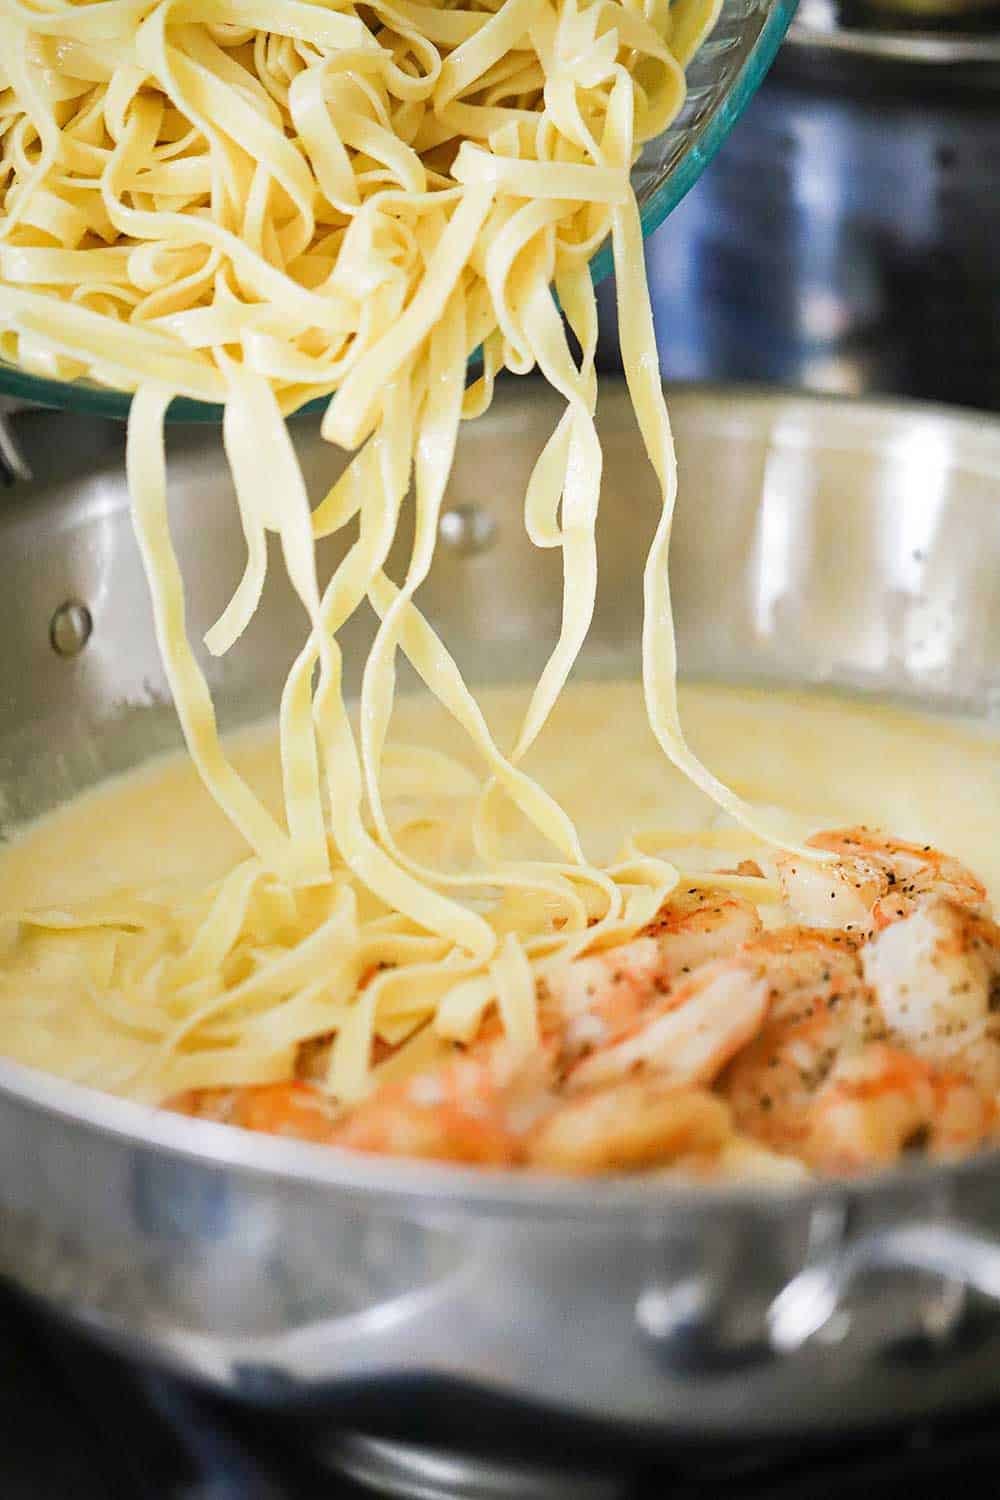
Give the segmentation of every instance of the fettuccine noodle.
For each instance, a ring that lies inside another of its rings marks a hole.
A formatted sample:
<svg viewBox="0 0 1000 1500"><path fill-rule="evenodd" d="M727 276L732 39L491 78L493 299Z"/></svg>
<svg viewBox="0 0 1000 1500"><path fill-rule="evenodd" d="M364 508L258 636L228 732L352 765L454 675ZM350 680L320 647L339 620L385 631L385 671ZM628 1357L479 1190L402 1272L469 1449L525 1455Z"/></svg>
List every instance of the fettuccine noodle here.
<svg viewBox="0 0 1000 1500"><path fill-rule="evenodd" d="M468 4L331 0L0 0L0 356L51 379L88 378L132 392L127 470L162 655L189 750L205 783L247 842L249 857L211 890L167 896L133 892L83 911L20 913L29 928L79 943L121 1088L151 1096L205 1084L258 1082L288 1076L301 1042L335 1031L327 1082L341 1100L365 1092L374 1036L398 1046L434 1015L438 1036L467 1038L493 1002L510 1037L528 1046L537 1034L533 976L589 947L625 937L653 915L678 876L667 859L637 847L613 870L589 865L569 817L518 765L542 729L585 640L594 607L601 452L595 425L597 316L588 262L610 232L615 253L623 361L641 433L662 492L662 514L646 567L643 679L650 720L665 753L727 812L761 835L775 836L771 822L715 780L686 747L678 718L667 561L677 473L660 380L630 171L643 144L670 124L684 101L684 67L714 22L720 0L468 0ZM509 754L499 748L447 649L415 601L429 569L460 422L487 408L497 372L538 369L566 400L565 412L535 466L525 498L525 525L534 544L563 553L562 627ZM176 396L224 405L223 434L248 550L242 581L205 641L216 655L230 649L252 617L265 583L268 533L275 534L309 628L279 707L285 817L268 812L226 757L206 680L186 635L184 593L168 530L164 416ZM427 752L387 748L400 652L481 752L486 780L472 785L479 864L466 870L417 858L386 809L390 782L429 798L469 774ZM283 418L313 398L327 399L322 435L357 457L313 510ZM367 599L381 621L364 673L356 734L342 697L339 628ZM495 854L495 808L509 798L555 851L550 861L512 865ZM416 523L411 557L401 585L383 571L406 495L413 487ZM357 535L325 590L317 582L314 541L357 523ZM483 373L466 389L467 357L480 347Z"/></svg>

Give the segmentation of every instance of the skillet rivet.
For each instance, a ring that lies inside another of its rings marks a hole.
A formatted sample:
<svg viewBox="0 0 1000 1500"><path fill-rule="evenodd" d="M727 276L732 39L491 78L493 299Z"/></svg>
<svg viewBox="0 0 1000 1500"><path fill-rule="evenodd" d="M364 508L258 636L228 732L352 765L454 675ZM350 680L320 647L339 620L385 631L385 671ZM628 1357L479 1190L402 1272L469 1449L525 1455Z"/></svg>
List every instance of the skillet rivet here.
<svg viewBox="0 0 1000 1500"><path fill-rule="evenodd" d="M87 644L93 629L92 617L87 607L79 602L67 601L56 610L51 618L49 635L52 648L61 657L70 658L77 656Z"/></svg>
<svg viewBox="0 0 1000 1500"><path fill-rule="evenodd" d="M439 523L439 534L441 542L459 556L471 556L486 550L495 540L497 528L494 518L481 507L471 504L461 504L448 509L441 515Z"/></svg>
<svg viewBox="0 0 1000 1500"><path fill-rule="evenodd" d="M704 1321L711 1305L710 1287L704 1279L698 1276L691 1276L672 1285L651 1284L640 1293L635 1308L636 1321L643 1332L654 1339L662 1340L672 1338L684 1328Z"/></svg>

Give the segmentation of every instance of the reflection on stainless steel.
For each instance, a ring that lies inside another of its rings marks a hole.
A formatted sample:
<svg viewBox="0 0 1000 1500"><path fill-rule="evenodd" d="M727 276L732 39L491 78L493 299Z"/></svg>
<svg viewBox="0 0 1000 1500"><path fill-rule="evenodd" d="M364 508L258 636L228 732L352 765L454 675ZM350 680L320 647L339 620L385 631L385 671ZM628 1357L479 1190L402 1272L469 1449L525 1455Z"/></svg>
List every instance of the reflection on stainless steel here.
<svg viewBox="0 0 1000 1500"><path fill-rule="evenodd" d="M891 392L996 409L1000 404L1000 265L994 249L1000 238L1000 199L994 189L1000 154L1000 16L982 18L982 32L901 32L890 19L861 28L823 0L804 0L785 47L730 142L646 249L663 370L668 378L776 381L843 393ZM611 288L601 288L603 359L609 367L618 360Z"/></svg>
<svg viewBox="0 0 1000 1500"><path fill-rule="evenodd" d="M652 1432L771 1433L924 1412L1000 1392L1000 1333L968 1335L956 1282L991 1290L1000 1247L997 1157L796 1193L680 1189L654 1183L499 1177L339 1154L154 1112L0 1064L0 1272L108 1339L252 1400L291 1402L308 1393L342 1401L376 1384L389 1427L399 1394L430 1382L487 1399L500 1432L503 1396L521 1403L520 1431L545 1449L555 1412ZM672 403L683 485L673 567L682 661L691 674L845 685L986 715L1000 713L1000 423L920 406L841 403L719 389L678 393ZM0 600L0 769L9 824L177 740L126 504L120 429L36 411L17 419L35 482L14 487L0 518L6 577ZM498 525L488 550L441 549L422 604L474 680L518 678L534 671L558 628L558 559L528 546L518 516L526 478L560 411L551 392L511 382L487 417L463 430L448 506L486 506ZM636 666L641 600L637 581L657 506L624 391L609 381L599 407L606 471L600 530L602 580L585 669L616 674ZM171 504L196 641L234 586L243 554L217 434L179 428L171 438ZM271 579L260 615L230 659L204 662L228 725L271 706L301 634L300 610L286 583ZM52 612L69 599L99 603L99 622L85 650L69 663L50 647ZM898 1225L926 1227L934 1258L890 1239L901 1265L928 1267L874 1283L857 1275ZM311 422L294 425L311 490L330 482L334 458ZM350 686L356 686L366 630L356 621L344 633ZM832 1286L838 1313L820 1338L802 1340ZM933 1352L916 1379L908 1359L916 1341ZM524 1422L524 1404L548 1411L546 1421Z"/></svg>
<svg viewBox="0 0 1000 1500"><path fill-rule="evenodd" d="M516 1496L518 1500L614 1500L623 1494L627 1482L623 1474L614 1479L610 1474L567 1468L564 1462L547 1467L492 1460L347 1433L334 1436L323 1456L338 1473L358 1479L380 1495L404 1497L408 1500L510 1500Z"/></svg>
<svg viewBox="0 0 1000 1500"><path fill-rule="evenodd" d="M922 1272L974 1290L1000 1304L1000 1241L972 1233L967 1228L943 1223L896 1224L859 1238L825 1264L805 1268L783 1290L769 1309L768 1320L772 1343L780 1354L794 1353L832 1319L854 1282L874 1272L910 1274ZM937 1325L940 1331L940 1309L935 1309ZM947 1302L953 1309L959 1304L951 1297Z"/></svg>
<svg viewBox="0 0 1000 1500"><path fill-rule="evenodd" d="M14 432L6 412L0 404L0 485L7 486L18 480L29 480L32 476L15 437Z"/></svg>

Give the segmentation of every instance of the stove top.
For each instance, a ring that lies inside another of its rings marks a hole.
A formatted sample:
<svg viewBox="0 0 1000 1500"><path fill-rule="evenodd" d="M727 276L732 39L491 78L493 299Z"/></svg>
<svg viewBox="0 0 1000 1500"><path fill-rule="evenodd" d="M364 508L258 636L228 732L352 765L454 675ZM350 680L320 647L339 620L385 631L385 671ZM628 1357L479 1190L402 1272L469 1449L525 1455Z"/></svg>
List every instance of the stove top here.
<svg viewBox="0 0 1000 1500"><path fill-rule="evenodd" d="M1000 1410L993 1408L954 1422L794 1447L694 1448L631 1462L627 1454L601 1470L520 1469L328 1430L312 1415L309 1426L256 1411L238 1410L167 1377L131 1364L49 1324L20 1302L4 1297L0 1369L0 1493L4 1500L252 1500L371 1500L372 1496L409 1496L413 1500L719 1500L841 1500L853 1494L880 1497L942 1495L949 1482L959 1481L975 1495L975 1474L996 1474L1000 1453ZM992 1478L981 1493L995 1493Z"/></svg>

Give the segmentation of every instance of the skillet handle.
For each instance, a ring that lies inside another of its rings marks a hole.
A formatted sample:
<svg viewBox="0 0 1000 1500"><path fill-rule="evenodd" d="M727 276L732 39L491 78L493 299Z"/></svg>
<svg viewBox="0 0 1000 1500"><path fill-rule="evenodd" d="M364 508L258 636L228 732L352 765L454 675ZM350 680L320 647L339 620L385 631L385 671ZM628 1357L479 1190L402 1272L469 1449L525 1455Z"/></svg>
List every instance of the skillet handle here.
<svg viewBox="0 0 1000 1500"><path fill-rule="evenodd" d="M788 1355L796 1352L829 1322L855 1279L875 1270L933 1273L975 1291L1000 1304L1000 1241L960 1224L946 1221L917 1222L882 1228L862 1236L827 1258L805 1268L789 1282L769 1307L767 1318L770 1343L775 1354Z"/></svg>

